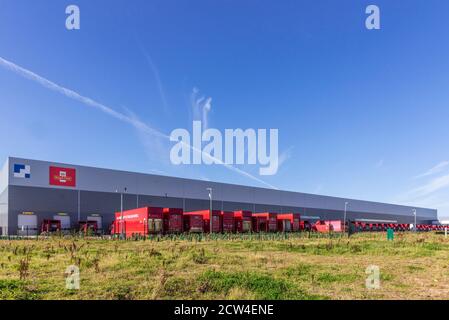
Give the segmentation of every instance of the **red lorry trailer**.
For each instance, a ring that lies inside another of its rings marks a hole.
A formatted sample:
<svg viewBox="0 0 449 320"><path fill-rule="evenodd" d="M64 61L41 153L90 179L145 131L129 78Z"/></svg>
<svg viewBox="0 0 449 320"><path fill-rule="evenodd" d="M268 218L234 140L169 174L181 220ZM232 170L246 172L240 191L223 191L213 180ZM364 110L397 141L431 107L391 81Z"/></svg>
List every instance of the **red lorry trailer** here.
<svg viewBox="0 0 449 320"><path fill-rule="evenodd" d="M292 232L290 231L296 232L300 231L300 214L298 213L285 213L281 214L277 215L278 226L278 230L281 232Z"/></svg>
<svg viewBox="0 0 449 320"><path fill-rule="evenodd" d="M250 232L253 230L252 223L252 212L250 211L240 210L238 211L234 211L235 226L235 230L237 233L241 233Z"/></svg>
<svg viewBox="0 0 449 320"><path fill-rule="evenodd" d="M331 228L331 226L330 225L325 223L325 221L319 220L313 225L312 230L317 232L322 233L330 232Z"/></svg>
<svg viewBox="0 0 449 320"><path fill-rule="evenodd" d="M164 233L182 233L183 231L183 209L177 208L163 208L164 231Z"/></svg>
<svg viewBox="0 0 449 320"><path fill-rule="evenodd" d="M300 231L308 231L312 230L312 226L310 222L309 221L305 221L301 220L300 223Z"/></svg>
<svg viewBox="0 0 449 320"><path fill-rule="evenodd" d="M60 232L61 230L61 221L59 220L53 220L45 219L47 220L43 220L41 227L41 233L47 233Z"/></svg>
<svg viewBox="0 0 449 320"><path fill-rule="evenodd" d="M335 232L342 232L343 230L343 225L341 220L328 220L330 221L325 221L325 223L330 225L331 226L331 230Z"/></svg>
<svg viewBox="0 0 449 320"><path fill-rule="evenodd" d="M79 221L79 231L85 234L86 235L90 232L93 234L97 234L98 232L98 225L97 221Z"/></svg>
<svg viewBox="0 0 449 320"><path fill-rule="evenodd" d="M236 231L235 216L234 212L230 211L221 211L221 215L223 232L228 233L233 233Z"/></svg>
<svg viewBox="0 0 449 320"><path fill-rule="evenodd" d="M277 230L277 213L267 212L263 212L265 213L255 213L251 216L253 216L253 230L256 232L276 232Z"/></svg>
<svg viewBox="0 0 449 320"><path fill-rule="evenodd" d="M324 220L319 220L313 225L312 229L320 233L324 233L332 231L335 232L341 232L343 231L342 226L342 222L339 220L330 220L322 221Z"/></svg>
<svg viewBox="0 0 449 320"><path fill-rule="evenodd" d="M267 218L264 216L253 216L252 219L252 231L257 233L260 232L267 232L268 227Z"/></svg>
<svg viewBox="0 0 449 320"><path fill-rule="evenodd" d="M123 211L123 221L121 212L116 212L115 215L116 218L113 230L115 234L121 234L123 229L123 233L128 237L135 235L144 235L158 233L163 233L163 209L158 207L144 207L142 208L127 210Z"/></svg>
<svg viewBox="0 0 449 320"><path fill-rule="evenodd" d="M202 233L204 232L204 228L203 215L192 212L184 212L183 215L183 227L185 232L196 233Z"/></svg>
<svg viewBox="0 0 449 320"><path fill-rule="evenodd" d="M213 233L221 233L222 231L222 222L221 211L219 210L212 210L212 228ZM204 232L208 233L210 230L210 210L198 210L200 211L195 211L184 213L187 214L197 214L202 215L203 219L204 226L203 227Z"/></svg>

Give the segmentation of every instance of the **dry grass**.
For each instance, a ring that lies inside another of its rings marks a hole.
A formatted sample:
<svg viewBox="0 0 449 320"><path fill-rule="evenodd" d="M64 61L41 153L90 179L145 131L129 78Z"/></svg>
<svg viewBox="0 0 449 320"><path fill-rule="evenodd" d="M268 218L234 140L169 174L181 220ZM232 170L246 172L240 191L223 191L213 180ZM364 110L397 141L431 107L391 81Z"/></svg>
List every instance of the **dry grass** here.
<svg viewBox="0 0 449 320"><path fill-rule="evenodd" d="M385 233L357 234L349 239L315 239L301 238L270 240L245 240L237 239L204 241L200 242L176 239L161 239L157 241L132 241L65 239L56 238L43 240L0 240L0 299L449 299L449 266L449 240L442 235L405 233L397 235L394 241L387 241ZM69 290L65 288L65 269L73 264L80 268L81 290ZM381 289L369 289L365 288L366 268L370 265L379 265L381 273Z"/></svg>

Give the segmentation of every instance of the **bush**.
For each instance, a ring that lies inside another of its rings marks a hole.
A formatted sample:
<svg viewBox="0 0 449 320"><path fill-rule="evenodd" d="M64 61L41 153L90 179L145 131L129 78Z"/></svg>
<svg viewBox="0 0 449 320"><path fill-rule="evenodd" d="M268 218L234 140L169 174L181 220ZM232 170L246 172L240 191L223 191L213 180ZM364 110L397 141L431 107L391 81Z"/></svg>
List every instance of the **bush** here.
<svg viewBox="0 0 449 320"><path fill-rule="evenodd" d="M32 288L27 287L25 282L20 280L12 280L0 279L0 300L33 300L40 299L40 295L39 291L35 290Z"/></svg>
<svg viewBox="0 0 449 320"><path fill-rule="evenodd" d="M231 289L240 288L245 289L253 293L257 299L273 300L282 299L299 299L303 300L310 299L316 299L320 297L311 295L310 295L300 289L295 287L285 280L281 279L277 279L270 276L253 272L244 272L228 273L212 271L206 271L200 278L202 286L207 288L207 291L222 292L227 295Z"/></svg>
<svg viewBox="0 0 449 320"><path fill-rule="evenodd" d="M110 287L108 291L109 291L110 298L114 299L115 300L132 300L134 296L132 290L132 288L128 285L126 285L122 284L124 285L119 285L112 287Z"/></svg>
<svg viewBox="0 0 449 320"><path fill-rule="evenodd" d="M203 264L207 263L208 259L206 256L206 254L204 248L202 248L198 251L200 252L193 252L192 256L192 260L196 263L199 264Z"/></svg>

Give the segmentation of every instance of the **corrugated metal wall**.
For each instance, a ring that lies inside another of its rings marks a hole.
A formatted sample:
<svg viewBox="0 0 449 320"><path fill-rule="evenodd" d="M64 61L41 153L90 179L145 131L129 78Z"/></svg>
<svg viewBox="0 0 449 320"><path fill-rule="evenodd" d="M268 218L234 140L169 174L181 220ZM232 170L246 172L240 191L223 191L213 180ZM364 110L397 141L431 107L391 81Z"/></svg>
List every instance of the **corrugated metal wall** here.
<svg viewBox="0 0 449 320"><path fill-rule="evenodd" d="M113 213L120 210L120 193L126 189L123 208L128 209L144 206L178 207L187 210L197 210L209 208L208 192L205 188L213 187L213 209L224 210L248 210L256 212L270 211L279 212L295 211L307 216L318 216L322 218L342 219L345 201L349 201L347 219L364 218L396 220L400 223L413 223L412 207L308 194L203 181L103 169L23 159L10 158L9 217L9 226L13 231L17 226L17 214L28 211L37 213L40 221L45 218L51 218L54 214L61 212L69 214L73 222L84 219L91 214L100 214L105 216L105 226L111 222ZM49 165L75 168L77 172L77 188L49 186ZM13 163L27 164L31 166L31 179L14 178L12 172ZM437 210L417 208L418 221L424 222L437 220Z"/></svg>
<svg viewBox="0 0 449 320"><path fill-rule="evenodd" d="M1 193L7 188L8 184L9 170L8 172L9 166L9 164L7 160L4 165L1 167L0 168L0 193Z"/></svg>
<svg viewBox="0 0 449 320"><path fill-rule="evenodd" d="M8 188L6 188L0 194L0 235L5 235L7 234L8 226Z"/></svg>

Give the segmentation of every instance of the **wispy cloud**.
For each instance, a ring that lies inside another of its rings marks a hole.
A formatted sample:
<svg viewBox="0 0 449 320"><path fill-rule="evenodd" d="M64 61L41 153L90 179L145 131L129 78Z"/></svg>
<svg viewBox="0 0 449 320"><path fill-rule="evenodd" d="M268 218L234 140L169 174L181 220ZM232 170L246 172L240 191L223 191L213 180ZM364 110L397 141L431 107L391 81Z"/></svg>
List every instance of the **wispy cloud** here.
<svg viewBox="0 0 449 320"><path fill-rule="evenodd" d="M95 108L112 117L129 124L140 130L152 135L160 137L169 138L168 136L149 126L137 119L129 117L116 111L111 108L92 99L81 95L74 91L59 85L51 81L15 64L0 57L0 65L14 72L19 75L36 82L41 85L47 88L57 92L69 98L77 101L87 106Z"/></svg>
<svg viewBox="0 0 449 320"><path fill-rule="evenodd" d="M33 72L0 57L0 66L12 71L17 74L23 77L33 81L51 90L59 93L69 98L79 102L89 107L92 107L116 119L129 124L141 132L155 137L167 139L169 141L170 137L156 129L151 127L133 115L129 116L116 111L112 108L80 94L72 90L59 85ZM270 188L277 189L277 188L270 184L244 171L227 164L220 160L213 157L207 153L202 153L207 157L222 165L228 169ZM195 152L202 152L201 150L188 146Z"/></svg>
<svg viewBox="0 0 449 320"><path fill-rule="evenodd" d="M380 168L383 167L384 163L384 159L380 159L376 164L375 166L376 168Z"/></svg>
<svg viewBox="0 0 449 320"><path fill-rule="evenodd" d="M413 197L402 199L400 203L407 205L418 207L429 208L433 208L438 210L439 217L444 216L444 215L449 216L449 202L447 194L443 191L436 193L423 197L413 198Z"/></svg>
<svg viewBox="0 0 449 320"><path fill-rule="evenodd" d="M208 115L212 108L212 97L199 96L199 91L196 87L192 89L191 98L191 102L193 113L193 120L201 120L203 128L206 129L209 127L209 119Z"/></svg>
<svg viewBox="0 0 449 320"><path fill-rule="evenodd" d="M162 83L160 78L158 69L149 53L142 47L142 50L145 57L150 68L151 69L156 82L161 99L164 107L165 111L168 111L168 105Z"/></svg>
<svg viewBox="0 0 449 320"><path fill-rule="evenodd" d="M414 177L414 179L417 179L427 177L441 172L446 168L449 166L449 161L443 161L441 162L425 172Z"/></svg>
<svg viewBox="0 0 449 320"><path fill-rule="evenodd" d="M419 186L413 188L397 197L393 202L396 202L412 206L432 208L438 209L439 216L445 215L449 215L449 197L448 193L449 183L449 173L432 178Z"/></svg>
<svg viewBox="0 0 449 320"><path fill-rule="evenodd" d="M428 196L432 194L448 187L449 187L449 174L441 176L440 176L431 180L425 184L417 188L414 189L409 193L417 197L423 197Z"/></svg>
<svg viewBox="0 0 449 320"><path fill-rule="evenodd" d="M169 105L168 105L165 93L160 76L158 68L152 57L148 51L143 44L140 38L137 33L138 32L134 32L134 37L137 45L140 49L147 62L156 83L163 106L165 112L169 112Z"/></svg>
<svg viewBox="0 0 449 320"><path fill-rule="evenodd" d="M278 168L280 168L287 160L291 158L292 152L294 147L292 146L291 146L288 148L279 155Z"/></svg>
<svg viewBox="0 0 449 320"><path fill-rule="evenodd" d="M324 187L320 184L316 186L313 192L314 194L318 194L322 192L323 188Z"/></svg>
<svg viewBox="0 0 449 320"><path fill-rule="evenodd" d="M438 213L439 217L445 216L449 216L449 175L447 172L443 172L449 165L449 161L442 161L425 172L410 178L416 185L413 187L409 188L409 190L397 196L392 202L395 202L413 206L432 208L438 209Z"/></svg>

